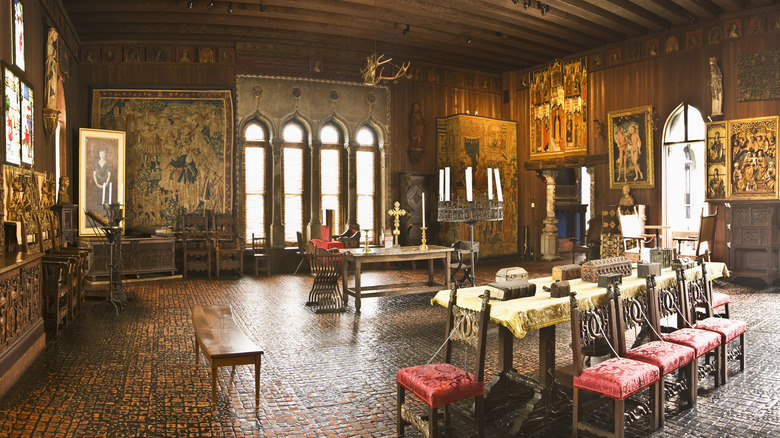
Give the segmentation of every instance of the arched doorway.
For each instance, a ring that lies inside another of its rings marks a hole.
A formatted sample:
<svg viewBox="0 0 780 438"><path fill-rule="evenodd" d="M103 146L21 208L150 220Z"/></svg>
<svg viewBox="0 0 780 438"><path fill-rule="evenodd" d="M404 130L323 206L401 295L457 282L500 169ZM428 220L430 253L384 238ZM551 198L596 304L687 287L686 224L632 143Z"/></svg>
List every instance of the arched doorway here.
<svg viewBox="0 0 780 438"><path fill-rule="evenodd" d="M671 227L663 234L668 247L673 237L695 235L698 231L701 212L705 204L706 177L705 172L705 125L700 110L683 102L673 111L665 122L663 134L663 169L662 173L663 187L663 224Z"/></svg>

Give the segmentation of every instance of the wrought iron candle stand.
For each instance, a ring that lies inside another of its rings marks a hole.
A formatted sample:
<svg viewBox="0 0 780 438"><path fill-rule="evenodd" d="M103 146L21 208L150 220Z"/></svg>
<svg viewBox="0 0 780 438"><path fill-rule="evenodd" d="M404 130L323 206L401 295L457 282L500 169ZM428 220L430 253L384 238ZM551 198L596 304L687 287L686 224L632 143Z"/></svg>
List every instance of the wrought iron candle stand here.
<svg viewBox="0 0 780 438"><path fill-rule="evenodd" d="M121 204L105 204L104 207L106 211L110 225L102 228L110 245L110 259L109 263L110 269L108 298L106 302L112 304L118 314L128 300L122 286L123 270L121 256L121 245L122 229L119 225L123 219Z"/></svg>
<svg viewBox="0 0 780 438"><path fill-rule="evenodd" d="M471 259L475 271L476 265L473 252L474 244L474 227L476 222L489 221L498 221L503 220L503 201L490 200L487 196L479 196L473 201L469 202L465 198L457 197L452 201L438 201L438 222L465 222L469 228L471 248Z"/></svg>

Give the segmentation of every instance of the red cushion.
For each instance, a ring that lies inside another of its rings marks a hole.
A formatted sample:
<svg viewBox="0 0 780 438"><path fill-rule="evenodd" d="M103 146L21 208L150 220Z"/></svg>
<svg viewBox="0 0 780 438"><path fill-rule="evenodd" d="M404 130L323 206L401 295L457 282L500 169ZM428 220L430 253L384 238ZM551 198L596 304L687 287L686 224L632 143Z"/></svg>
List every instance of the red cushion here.
<svg viewBox="0 0 780 438"><path fill-rule="evenodd" d="M624 357L651 364L659 368L661 375L665 375L680 368L694 360L696 353L694 349L683 345L670 342L654 341L638 347L627 352Z"/></svg>
<svg viewBox="0 0 780 438"><path fill-rule="evenodd" d="M580 376L574 377L573 383L576 388L584 389L596 393L605 395L612 398L621 400L654 383L659 380L660 376L658 367L647 363L625 358L613 358L583 370Z"/></svg>
<svg viewBox="0 0 780 438"><path fill-rule="evenodd" d="M714 332L719 333L721 336L722 343L727 343L746 332L746 323L743 321L714 317L710 317L698 322L694 327L698 329L708 330Z"/></svg>
<svg viewBox="0 0 780 438"><path fill-rule="evenodd" d="M340 249L344 248L342 242L338 241L327 241L320 239L312 239L312 243L316 246L328 250L336 248Z"/></svg>
<svg viewBox="0 0 780 438"><path fill-rule="evenodd" d="M714 308L725 305L730 303L730 296L727 294L720 293L716 292L712 292L712 307Z"/></svg>
<svg viewBox="0 0 780 438"><path fill-rule="evenodd" d="M693 348L696 352L696 359L722 344L720 335L714 332L699 329L689 328L679 329L662 337L666 341L684 345Z"/></svg>
<svg viewBox="0 0 780 438"><path fill-rule="evenodd" d="M430 407L437 407L484 394L484 384L476 379L474 375L447 363L433 363L423 369L423 365L404 368L397 371L397 382L412 392Z"/></svg>

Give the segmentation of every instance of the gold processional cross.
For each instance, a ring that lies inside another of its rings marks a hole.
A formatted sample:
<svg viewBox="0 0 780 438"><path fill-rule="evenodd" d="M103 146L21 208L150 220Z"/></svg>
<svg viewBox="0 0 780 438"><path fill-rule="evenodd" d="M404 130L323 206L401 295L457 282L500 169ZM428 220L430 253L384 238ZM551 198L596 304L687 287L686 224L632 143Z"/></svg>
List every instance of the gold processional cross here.
<svg viewBox="0 0 780 438"><path fill-rule="evenodd" d="M398 237L400 233L399 228L400 224L399 220L400 216L404 216L407 212L403 209L400 209L400 203L395 201L394 205L394 209L388 211L388 215L394 216L394 226L395 228L392 233L394 236L394 246L398 246Z"/></svg>

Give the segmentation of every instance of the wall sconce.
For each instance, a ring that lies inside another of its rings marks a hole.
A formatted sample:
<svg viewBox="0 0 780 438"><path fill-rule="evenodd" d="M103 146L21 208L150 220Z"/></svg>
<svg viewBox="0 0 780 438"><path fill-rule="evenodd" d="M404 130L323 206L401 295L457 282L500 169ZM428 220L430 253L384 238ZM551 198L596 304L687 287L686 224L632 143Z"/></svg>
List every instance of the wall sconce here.
<svg viewBox="0 0 780 438"><path fill-rule="evenodd" d="M549 6L547 4L543 4L539 3L539 7L542 16L545 16L549 10Z"/></svg>
<svg viewBox="0 0 780 438"><path fill-rule="evenodd" d="M526 10L528 10L530 6L531 3L530 0L525 0L523 3L523 8Z"/></svg>
<svg viewBox="0 0 780 438"><path fill-rule="evenodd" d="M194 0L190 0L187 5L187 9L192 9L194 5Z"/></svg>
<svg viewBox="0 0 780 438"><path fill-rule="evenodd" d="M207 9L210 9L214 7L215 3L214 1L210 1L207 5Z"/></svg>
<svg viewBox="0 0 780 438"><path fill-rule="evenodd" d="M233 13L233 9L232 2L229 2L226 9L228 14L232 14Z"/></svg>
<svg viewBox="0 0 780 438"><path fill-rule="evenodd" d="M410 25L407 24L405 29L403 29L402 34L404 35L408 34L408 33L410 29Z"/></svg>
<svg viewBox="0 0 780 438"><path fill-rule="evenodd" d="M472 40L470 36L468 36L466 42L467 44L471 44Z"/></svg>

